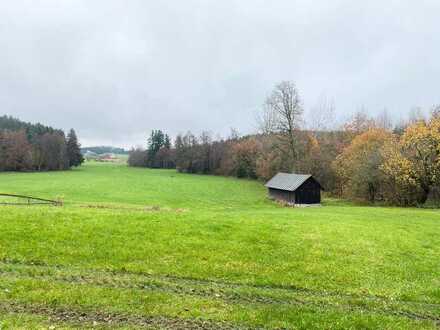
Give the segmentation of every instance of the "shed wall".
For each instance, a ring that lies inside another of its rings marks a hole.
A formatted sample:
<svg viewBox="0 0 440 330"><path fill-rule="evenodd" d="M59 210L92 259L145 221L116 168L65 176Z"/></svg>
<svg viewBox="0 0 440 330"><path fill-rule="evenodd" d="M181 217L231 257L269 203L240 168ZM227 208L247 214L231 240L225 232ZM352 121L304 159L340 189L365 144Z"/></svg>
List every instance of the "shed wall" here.
<svg viewBox="0 0 440 330"><path fill-rule="evenodd" d="M285 202L294 204L295 202L295 192L293 192L282 190L271 188L269 188L268 191L269 191L269 195L272 199L284 201Z"/></svg>
<svg viewBox="0 0 440 330"><path fill-rule="evenodd" d="M312 177L305 182L296 190L295 199L296 204L321 204L321 185Z"/></svg>

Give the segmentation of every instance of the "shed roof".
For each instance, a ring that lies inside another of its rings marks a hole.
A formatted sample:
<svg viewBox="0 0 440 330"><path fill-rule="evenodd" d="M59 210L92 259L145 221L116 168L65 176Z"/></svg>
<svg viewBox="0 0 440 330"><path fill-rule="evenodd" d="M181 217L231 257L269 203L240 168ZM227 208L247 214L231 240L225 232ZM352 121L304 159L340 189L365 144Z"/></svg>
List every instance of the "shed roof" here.
<svg viewBox="0 0 440 330"><path fill-rule="evenodd" d="M305 181L309 179L313 175L307 174L293 174L283 173L279 173L272 178L272 179L267 182L265 186L268 188L278 189L282 190L293 191L297 190Z"/></svg>

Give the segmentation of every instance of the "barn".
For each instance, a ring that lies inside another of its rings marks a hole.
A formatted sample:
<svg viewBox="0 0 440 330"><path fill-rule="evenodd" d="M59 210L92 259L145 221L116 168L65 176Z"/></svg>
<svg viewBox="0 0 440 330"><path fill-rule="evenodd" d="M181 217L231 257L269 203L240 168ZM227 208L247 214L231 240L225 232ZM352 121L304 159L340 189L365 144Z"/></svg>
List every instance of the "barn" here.
<svg viewBox="0 0 440 330"><path fill-rule="evenodd" d="M279 173L264 185L268 188L269 197L273 199L285 202L291 205L303 206L312 205L319 205L321 202L321 193L322 187L318 181L314 179L312 175L298 174Z"/></svg>

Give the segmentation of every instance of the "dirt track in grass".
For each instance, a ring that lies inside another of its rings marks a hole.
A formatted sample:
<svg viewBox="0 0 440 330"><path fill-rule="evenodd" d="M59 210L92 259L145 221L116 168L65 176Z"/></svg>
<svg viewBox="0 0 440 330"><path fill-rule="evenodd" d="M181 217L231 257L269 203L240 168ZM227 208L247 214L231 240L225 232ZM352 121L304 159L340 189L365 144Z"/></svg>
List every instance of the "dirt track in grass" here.
<svg viewBox="0 0 440 330"><path fill-rule="evenodd" d="M79 326L82 328L86 327L107 326L111 327L118 326L131 326L150 329L204 329L211 330L218 329L218 330L247 329L242 327L224 322L216 322L208 320L196 319L189 319L166 317L151 317L127 315L115 313L109 313L97 311L82 311L69 308L55 308L42 305L26 304L21 304L13 302L0 302L0 313L25 314L32 314L47 317L51 323L68 323Z"/></svg>
<svg viewBox="0 0 440 330"><path fill-rule="evenodd" d="M309 307L322 310L335 309L350 313L355 311L392 316L397 316L420 321L432 321L440 326L440 304L429 303L417 301L391 300L387 298L371 295L360 295L313 290L291 286L258 285L254 284L236 283L212 279L201 279L162 275L141 274L124 271L78 270L59 265L37 265L30 263L14 261L2 261L0 265L0 274L5 275L10 279L29 279L60 282L75 285L85 285L118 289L128 289L166 292L174 295L191 296L221 300L232 303L241 304L276 305L287 305ZM116 314L86 313L84 320L102 322L107 318L111 321L123 322L126 318L128 323L142 325L157 322L177 322L181 319L135 317L131 322L129 317ZM68 311L64 314L74 320L83 312ZM183 320L187 323L183 329L200 326L200 319L193 324L187 320ZM215 322L218 329L230 329L233 325L221 323L222 328ZM50 311L48 307L35 308L45 315L44 311ZM207 322L202 329L210 329L208 320ZM65 315L54 310L55 315Z"/></svg>

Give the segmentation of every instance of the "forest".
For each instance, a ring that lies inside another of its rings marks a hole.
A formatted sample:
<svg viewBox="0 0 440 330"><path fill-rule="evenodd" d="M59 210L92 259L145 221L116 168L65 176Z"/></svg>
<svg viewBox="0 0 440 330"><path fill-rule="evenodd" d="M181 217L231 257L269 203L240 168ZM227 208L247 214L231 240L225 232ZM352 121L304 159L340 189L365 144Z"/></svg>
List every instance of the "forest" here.
<svg viewBox="0 0 440 330"><path fill-rule="evenodd" d="M146 148L135 148L130 151L129 165L154 168L176 168L179 172L220 175L267 180L278 172L290 172L311 174L315 176L330 195L372 203L382 203L404 206L424 205L428 200L437 204L440 198L438 193L440 182L440 107L433 107L428 117L422 115L420 109L413 110L408 119L395 126L386 111L377 117L371 117L364 111L355 112L351 118L337 127L328 127L334 115L334 106L329 102L325 101L314 110L316 114L315 120L312 124L305 123L303 116L303 105L297 89L294 83L286 81L277 85L264 103L258 120L259 130L257 134L241 136L234 130L226 139L214 139L212 133L204 132L198 136L190 132L178 135L171 146L169 135L159 130L154 130L149 137Z"/></svg>
<svg viewBox="0 0 440 330"><path fill-rule="evenodd" d="M61 130L39 124L33 124L24 122L9 116L2 116L0 119L0 171L39 171L66 170L72 167L80 166L84 161L75 131L72 129L67 135Z"/></svg>

